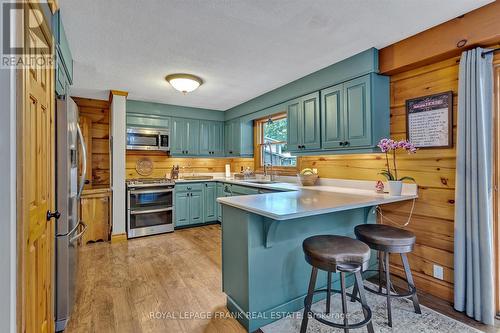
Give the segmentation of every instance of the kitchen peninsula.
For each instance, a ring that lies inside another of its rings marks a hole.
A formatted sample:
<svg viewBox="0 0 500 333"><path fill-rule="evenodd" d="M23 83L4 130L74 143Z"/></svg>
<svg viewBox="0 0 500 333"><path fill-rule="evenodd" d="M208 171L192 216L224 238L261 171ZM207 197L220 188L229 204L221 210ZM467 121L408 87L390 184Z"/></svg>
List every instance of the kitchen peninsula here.
<svg viewBox="0 0 500 333"><path fill-rule="evenodd" d="M365 223L376 223L376 207L383 204L413 199L417 198L417 185L405 184L402 196L390 196L386 194L378 194L373 190L374 182L359 181L331 180L322 186L302 187L283 183L288 192L229 197L216 199L222 206L222 258L223 290L227 295L227 307L244 327L250 332L279 319L281 315L302 309L310 274L310 267L303 258L302 241L311 235L332 234L354 237L354 226ZM326 285L326 272L318 275L317 287ZM376 257L372 256L371 266L376 265ZM273 184L271 188L280 189L280 184Z"/></svg>

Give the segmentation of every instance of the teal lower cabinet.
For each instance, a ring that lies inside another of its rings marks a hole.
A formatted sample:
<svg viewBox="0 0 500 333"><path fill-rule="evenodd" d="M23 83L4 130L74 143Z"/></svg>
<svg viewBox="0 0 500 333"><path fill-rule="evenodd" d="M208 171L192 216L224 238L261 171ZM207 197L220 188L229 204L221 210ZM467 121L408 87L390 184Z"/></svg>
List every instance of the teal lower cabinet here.
<svg viewBox="0 0 500 333"><path fill-rule="evenodd" d="M258 188L248 187L237 185L232 185L231 188L231 192L233 196L242 195L246 195L259 194L259 190Z"/></svg>
<svg viewBox="0 0 500 333"><path fill-rule="evenodd" d="M218 221L222 222L223 213L222 212L222 205L217 202L217 198L224 197L270 193L275 191L253 187L213 181L214 182L194 183L181 183L176 185L175 190L174 206L175 212L175 227L185 227L191 225L197 225L205 223L209 223Z"/></svg>
<svg viewBox="0 0 500 333"><path fill-rule="evenodd" d="M217 197L217 186L215 182L208 182L204 184L203 192L204 208L204 222L212 222L217 220L218 216L217 210L218 211L216 199Z"/></svg>
<svg viewBox="0 0 500 333"><path fill-rule="evenodd" d="M252 332L266 325L303 308L312 267L305 261L302 246L304 239L313 235L330 234L354 237L354 226L364 223L376 223L375 207L367 207L294 219L279 221L223 204L222 241L222 288L227 297L227 308L248 331ZM327 272L319 271L315 288L324 289L327 282ZM340 289L339 274L334 274L334 289ZM376 269L376 256L373 252L370 263L371 269ZM314 296L314 303L326 297L325 292ZM353 276L348 273L346 281L349 287L353 284Z"/></svg>
<svg viewBox="0 0 500 333"><path fill-rule="evenodd" d="M174 201L175 199L175 226L178 227L185 226L190 224L189 211L189 192L176 193L176 191Z"/></svg>
<svg viewBox="0 0 500 333"><path fill-rule="evenodd" d="M203 188L202 184L195 183L197 184L184 184L176 186L174 202L175 216L175 227L182 227L194 224L199 224L204 222L204 209Z"/></svg>
<svg viewBox="0 0 500 333"><path fill-rule="evenodd" d="M216 198L223 197L225 196L224 191L224 187L223 183L219 183L219 181L216 186ZM217 220L220 222L222 222L222 205L219 203L217 203Z"/></svg>

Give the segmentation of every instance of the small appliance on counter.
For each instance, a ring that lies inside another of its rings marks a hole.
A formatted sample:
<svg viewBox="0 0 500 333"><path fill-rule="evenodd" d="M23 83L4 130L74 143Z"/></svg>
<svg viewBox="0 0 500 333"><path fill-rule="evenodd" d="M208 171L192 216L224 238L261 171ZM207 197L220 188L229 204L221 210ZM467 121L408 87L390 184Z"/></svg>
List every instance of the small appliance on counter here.
<svg viewBox="0 0 500 333"><path fill-rule="evenodd" d="M255 179L256 177L255 173L248 167L244 170L243 171L243 167L241 167L241 169L240 173L236 173L234 174L234 178L240 180Z"/></svg>
<svg viewBox="0 0 500 333"><path fill-rule="evenodd" d="M126 223L127 229L127 237L132 238L163 233L174 231L174 190L175 184L172 180L164 178L158 178L156 179L132 179L126 182L127 192L127 219Z"/></svg>

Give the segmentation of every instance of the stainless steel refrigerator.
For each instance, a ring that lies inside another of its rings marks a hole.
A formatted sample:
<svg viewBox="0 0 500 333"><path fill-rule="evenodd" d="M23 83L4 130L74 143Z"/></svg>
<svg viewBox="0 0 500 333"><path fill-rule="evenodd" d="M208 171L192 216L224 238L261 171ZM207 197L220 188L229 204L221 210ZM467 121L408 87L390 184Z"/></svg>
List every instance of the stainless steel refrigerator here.
<svg viewBox="0 0 500 333"><path fill-rule="evenodd" d="M55 245L56 249L55 300L56 331L64 330L71 314L75 298L75 285L77 274L78 253L77 245L78 241L83 235L87 227L79 217L79 199L84 185L86 166L86 149L81 130L78 124L78 109L76 103L69 97L62 96L57 98L56 119L56 139L57 143L56 162L56 203L60 216L56 223L56 230ZM82 162L81 176L79 180L79 169L78 148L81 144Z"/></svg>

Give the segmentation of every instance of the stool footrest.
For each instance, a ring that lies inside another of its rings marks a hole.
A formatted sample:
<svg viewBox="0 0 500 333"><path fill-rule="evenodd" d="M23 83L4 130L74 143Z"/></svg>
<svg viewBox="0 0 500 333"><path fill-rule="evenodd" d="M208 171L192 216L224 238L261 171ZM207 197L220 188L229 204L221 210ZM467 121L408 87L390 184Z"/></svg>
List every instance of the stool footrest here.
<svg viewBox="0 0 500 333"><path fill-rule="evenodd" d="M389 297L394 298L405 298L410 297L416 294L417 290L415 286L407 281L408 280L404 278L400 278L403 280L407 283L409 290L407 293L391 293L391 291L388 292L390 293ZM387 297L387 292L380 292L369 287L365 286L364 287L365 290L374 294L382 296ZM367 270L361 273L370 272L378 272L378 270ZM386 289L386 286L381 288ZM392 281L390 284L392 285Z"/></svg>
<svg viewBox="0 0 500 333"><path fill-rule="evenodd" d="M367 312L367 316L364 320L357 323L350 324L346 325L338 323L333 322L325 319L319 314L310 309L310 312L314 319L328 326L343 329L355 329L363 327L367 325L371 321L372 317L372 313L371 309L367 306L362 304L359 297L355 296L351 293L346 293L347 296L355 300L360 303L363 309ZM313 295L321 293L327 293L328 289L318 289L314 291ZM331 292L337 294L342 294L341 290L333 289L332 287ZM306 305L306 298L304 301L304 305Z"/></svg>

